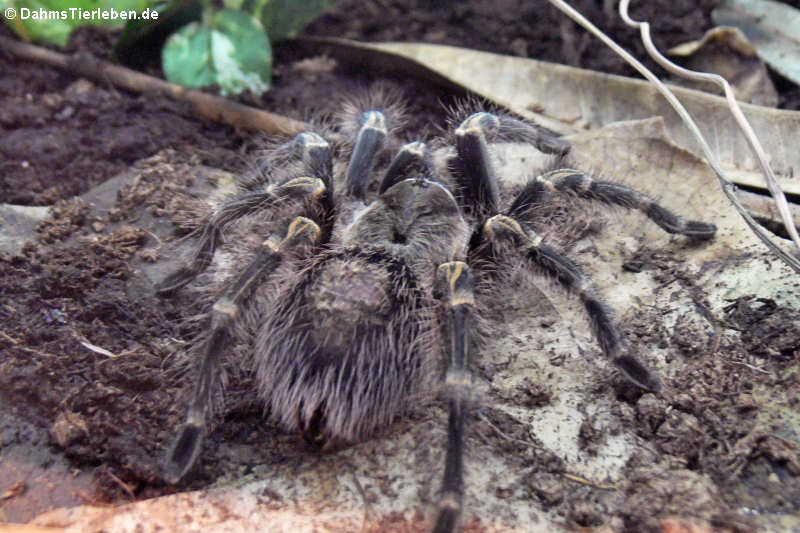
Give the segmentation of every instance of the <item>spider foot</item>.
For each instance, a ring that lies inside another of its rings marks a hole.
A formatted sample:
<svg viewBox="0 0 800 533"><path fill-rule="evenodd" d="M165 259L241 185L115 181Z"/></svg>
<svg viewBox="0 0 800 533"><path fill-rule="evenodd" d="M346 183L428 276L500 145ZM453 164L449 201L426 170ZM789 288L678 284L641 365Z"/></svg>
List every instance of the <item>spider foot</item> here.
<svg viewBox="0 0 800 533"><path fill-rule="evenodd" d="M168 296L189 283L198 275L191 269L187 267L181 267L180 269L167 276L164 280L157 284L155 290L157 295L162 296Z"/></svg>
<svg viewBox="0 0 800 533"><path fill-rule="evenodd" d="M635 357L631 355L623 355L614 359L614 363L628 380L634 384L647 392L656 393L660 391L662 387L661 381L655 373L650 370L640 361Z"/></svg>
<svg viewBox="0 0 800 533"><path fill-rule="evenodd" d="M691 239L701 241L713 238L717 230L716 225L700 221L688 220L671 212L650 199L650 204L643 209L648 217L668 233L685 235Z"/></svg>
<svg viewBox="0 0 800 533"><path fill-rule="evenodd" d="M445 493L440 496L436 520L433 529L433 533L450 533L456 530L457 523L461 513L461 499L458 494L451 494Z"/></svg>
<svg viewBox="0 0 800 533"><path fill-rule="evenodd" d="M183 425L177 438L170 449L164 464L164 478L171 484L176 484L183 478L195 462L201 451L205 432L204 427L195 423L188 422Z"/></svg>

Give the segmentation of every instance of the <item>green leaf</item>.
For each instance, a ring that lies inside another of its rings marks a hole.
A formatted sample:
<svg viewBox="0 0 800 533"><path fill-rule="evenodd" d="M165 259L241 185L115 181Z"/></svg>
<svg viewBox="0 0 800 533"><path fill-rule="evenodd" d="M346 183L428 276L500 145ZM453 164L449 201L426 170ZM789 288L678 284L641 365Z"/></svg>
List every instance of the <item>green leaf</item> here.
<svg viewBox="0 0 800 533"><path fill-rule="evenodd" d="M255 9L254 14L261 22L270 38L274 41L294 36L308 24L323 13L327 9L336 4L338 0L261 0Z"/></svg>
<svg viewBox="0 0 800 533"><path fill-rule="evenodd" d="M261 94L269 88L272 57L270 44L267 35L258 20L248 14L232 10L225 9L220 11L214 19L215 30L212 35L212 55L217 73L217 81L223 89L223 94L228 93L238 94L248 89L255 94Z"/></svg>
<svg viewBox="0 0 800 533"><path fill-rule="evenodd" d="M69 11L57 1L39 0L26 0L22 1L8 0L0 0L0 2L6 21L19 35L28 40L39 42L43 41L61 46L66 46L70 34L75 25L69 17ZM8 8L13 8L16 15L12 18L7 15ZM77 2L74 7L80 7Z"/></svg>
<svg viewBox="0 0 800 533"><path fill-rule="evenodd" d="M146 20L142 19L129 21L116 41L114 48L115 57L122 63L137 68L141 68L157 58L161 57L163 46L170 35L191 22L200 21L202 17L202 6L199 0L172 0L153 3L151 8L158 13L158 18Z"/></svg>
<svg viewBox="0 0 800 533"><path fill-rule="evenodd" d="M167 42L162 55L163 69L168 80L189 87L203 87L216 83L220 86L222 94L238 94L247 89L258 95L268 90L271 71L271 48L265 32L258 21L248 14L228 9L222 9L208 18L208 25L193 23L176 32Z"/></svg>
<svg viewBox="0 0 800 533"><path fill-rule="evenodd" d="M185 26L173 34L167 41L162 53L162 65L166 78L170 81L186 87L198 88L213 84L216 78L212 65L210 54L211 29L196 22Z"/></svg>
<svg viewBox="0 0 800 533"><path fill-rule="evenodd" d="M73 29L80 26L93 25L100 25L112 27L120 26L127 21L121 16L131 10L141 13L149 4L149 0L124 0L120 1L106 0L0 0L0 7L8 24L23 38L34 41L43 41L64 47ZM6 12L8 8L14 8L15 18L10 18Z"/></svg>

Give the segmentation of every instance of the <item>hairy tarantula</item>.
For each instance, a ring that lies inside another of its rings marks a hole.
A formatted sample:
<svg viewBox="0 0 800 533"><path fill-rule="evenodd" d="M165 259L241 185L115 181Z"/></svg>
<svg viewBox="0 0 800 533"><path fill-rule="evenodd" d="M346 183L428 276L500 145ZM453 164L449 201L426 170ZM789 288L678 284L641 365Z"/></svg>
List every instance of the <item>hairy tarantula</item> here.
<svg viewBox="0 0 800 533"><path fill-rule="evenodd" d="M581 300L600 348L633 384L648 391L660 390L660 378L636 357L625 353L610 311L579 266L543 241L541 211L557 195L569 195L609 205L639 210L666 231L701 240L714 237L716 226L676 216L645 195L620 184L598 180L579 170L559 167L530 179L507 206L501 205L500 190L490 154L490 143L501 140L533 144L542 152L562 157L570 150L569 144L523 121L504 115L477 111L455 129L455 151L445 172L436 172L428 148L421 142L406 143L394 156L377 184L375 169L390 137L392 112L373 108L358 112L352 131L352 153L343 177L334 172L332 144L316 132L304 132L272 151L270 172L245 180L240 191L217 206L192 235L198 239L191 260L160 283L157 289L164 296L192 282L211 265L225 229L242 222L251 231L266 231L243 264L220 286L208 315L209 326L198 343L198 373L185 420L166 457L166 478L175 484L190 470L200 454L218 384L220 361L237 341L248 343L259 394L272 421L325 448L365 439L409 409L416 398L444 384L449 410L445 465L434 528L438 532L455 531L461 514L463 494L463 451L472 382L470 367L480 306L473 286L510 255L548 276Z"/></svg>

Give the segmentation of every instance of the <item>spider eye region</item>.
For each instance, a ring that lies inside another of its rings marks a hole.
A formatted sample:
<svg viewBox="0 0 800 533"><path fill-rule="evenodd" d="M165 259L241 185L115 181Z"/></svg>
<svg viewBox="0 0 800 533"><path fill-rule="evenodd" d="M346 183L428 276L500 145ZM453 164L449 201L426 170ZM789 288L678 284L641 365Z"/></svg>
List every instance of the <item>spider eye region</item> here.
<svg viewBox="0 0 800 533"><path fill-rule="evenodd" d="M380 198L381 202L398 217L409 219L417 218L421 216L437 214L446 217L460 214L456 201L450 192L437 182L421 177L416 177L404 180L396 184L383 193Z"/></svg>
<svg viewBox="0 0 800 533"><path fill-rule="evenodd" d="M455 257L466 243L467 225L452 194L440 183L420 176L403 180L391 186L355 220L349 230L349 240L352 245L370 245L380 247L412 263L422 258L429 259L431 264L439 264Z"/></svg>

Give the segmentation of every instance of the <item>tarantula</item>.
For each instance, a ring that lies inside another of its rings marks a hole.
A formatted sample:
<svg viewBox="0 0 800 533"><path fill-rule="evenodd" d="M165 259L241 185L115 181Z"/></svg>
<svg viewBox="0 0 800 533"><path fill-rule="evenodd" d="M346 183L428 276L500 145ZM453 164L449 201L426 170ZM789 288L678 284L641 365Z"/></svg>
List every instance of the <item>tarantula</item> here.
<svg viewBox="0 0 800 533"><path fill-rule="evenodd" d="M433 531L446 532L456 529L462 509L464 440L472 387L470 368L480 310L474 286L510 255L550 277L581 300L602 351L634 385L651 392L661 388L659 377L635 356L623 353L621 338L599 293L578 265L544 242L541 234L541 208L563 194L640 211L666 231L697 239L711 239L717 230L713 224L683 219L632 188L595 178L577 169L559 168L531 178L506 207L501 205L499 182L490 155L490 144L499 139L533 144L541 151L563 158L571 148L568 143L516 118L485 112L472 113L455 129L455 151L445 172L437 172L425 144L418 141L403 145L385 169L378 184L374 168L390 137L392 110L373 108L356 114L351 157L343 176L335 175L332 144L311 130L276 148L270 157L272 171L244 181L240 191L217 206L192 235L198 238L192 259L156 287L164 296L192 282L211 264L225 230L237 222L267 233L242 266L222 284L208 313L209 326L198 344L198 373L185 420L166 457L166 478L176 484L191 468L200 454L220 373L220 361L248 322L254 333L246 337L259 393L272 421L325 448L365 439L409 409L413 400L444 384L449 411L445 466ZM444 362L444 375L435 371Z"/></svg>

